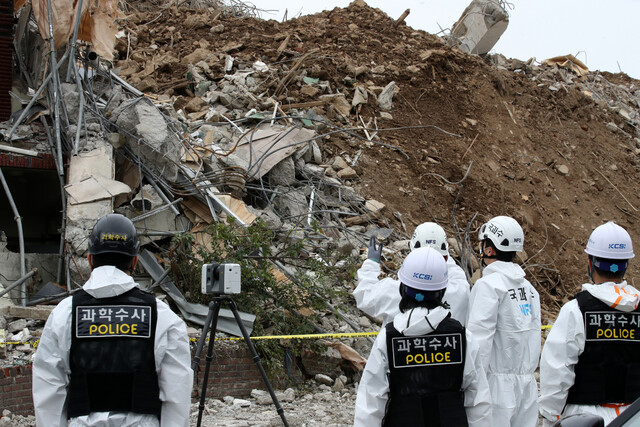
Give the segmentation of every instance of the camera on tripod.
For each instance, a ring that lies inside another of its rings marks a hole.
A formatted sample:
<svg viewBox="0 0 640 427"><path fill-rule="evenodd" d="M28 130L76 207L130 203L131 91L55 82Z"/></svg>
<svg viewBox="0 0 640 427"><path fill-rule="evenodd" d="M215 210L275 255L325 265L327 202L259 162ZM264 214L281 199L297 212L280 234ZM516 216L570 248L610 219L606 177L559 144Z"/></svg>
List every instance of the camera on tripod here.
<svg viewBox="0 0 640 427"><path fill-rule="evenodd" d="M209 264L204 264L202 268L202 286L201 290L203 294L221 295L234 294L239 294L241 291L241 272L240 265L230 263L224 264L213 263Z"/></svg>

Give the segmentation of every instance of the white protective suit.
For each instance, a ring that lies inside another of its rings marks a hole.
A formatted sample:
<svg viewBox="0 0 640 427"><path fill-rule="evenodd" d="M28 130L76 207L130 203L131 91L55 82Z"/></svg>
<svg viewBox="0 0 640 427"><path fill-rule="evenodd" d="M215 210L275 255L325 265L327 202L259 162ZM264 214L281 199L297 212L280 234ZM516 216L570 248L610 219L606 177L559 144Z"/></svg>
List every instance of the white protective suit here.
<svg viewBox="0 0 640 427"><path fill-rule="evenodd" d="M482 277L475 283L471 290L467 328L480 345L480 354L486 371L492 398L492 413L494 426L533 427L537 425L537 385L534 375L539 360L541 344L541 316L539 294L525 278L525 273L519 265L509 262L495 261L484 268Z"/></svg>
<svg viewBox="0 0 640 427"><path fill-rule="evenodd" d="M384 417L390 389L388 376L390 371L387 353L386 328L382 328L375 341L360 382L356 399L354 427L369 427L380 426ZM470 426L492 426L491 415L490 394L484 368L479 357L478 343L468 332L466 335L467 345L462 385L464 393L464 404L468 420ZM434 331L429 324L436 328L448 314L449 310L439 307L431 310L424 308L417 308L397 315L393 321L395 328L406 336L417 336L426 334ZM408 327L406 323L411 319Z"/></svg>
<svg viewBox="0 0 640 427"><path fill-rule="evenodd" d="M151 427L160 426L157 416L145 414L97 412L67 420L65 403L70 372L69 359L69 352L71 344L72 297L68 297L59 303L51 313L44 328L33 363L33 396L37 426L56 427L60 426L143 427ZM155 362L162 404L161 413L162 426L189 426L189 420L193 375L188 337L185 323L163 302L156 300L158 316L155 335ZM138 286L129 275L112 266L103 266L94 269L83 289L93 297L102 298L118 296Z"/></svg>
<svg viewBox="0 0 640 427"><path fill-rule="evenodd" d="M598 405L587 405L565 404L570 387L574 384L575 377L574 368L585 347L585 329L583 316L576 299L574 299L563 306L545 342L540 362L540 394L539 403L540 411L546 425L550 425L562 416L566 416L580 413L588 413L598 415L604 418L605 425L612 421L626 406L605 407ZM640 292L625 281L621 283L606 282L598 285L584 284L582 289L613 308L626 313L638 308Z"/></svg>
<svg viewBox="0 0 640 427"><path fill-rule="evenodd" d="M399 305L401 298L399 291L400 282L388 277L381 280L377 279L381 272L380 264L367 258L357 273L359 283L353 292L358 308L373 317L381 317L384 325L391 321L399 312ZM469 301L470 287L464 272L451 257L447 257L448 283L443 300L449 304L452 317L465 326Z"/></svg>

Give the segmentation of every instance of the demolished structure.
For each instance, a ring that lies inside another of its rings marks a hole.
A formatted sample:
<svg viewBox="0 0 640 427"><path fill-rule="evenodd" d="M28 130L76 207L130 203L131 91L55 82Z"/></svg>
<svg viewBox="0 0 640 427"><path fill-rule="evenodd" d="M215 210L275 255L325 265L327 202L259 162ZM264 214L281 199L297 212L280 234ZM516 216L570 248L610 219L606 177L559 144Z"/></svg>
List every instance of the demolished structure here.
<svg viewBox="0 0 640 427"><path fill-rule="evenodd" d="M453 26L451 32L447 36L447 43L451 46L457 47L463 51L473 54L484 55L490 52L507 28L509 21L509 17L506 8L506 2L499 0L473 0L465 10L460 18Z"/></svg>
<svg viewBox="0 0 640 427"><path fill-rule="evenodd" d="M299 256L314 259L314 251L329 246L356 258L372 234L385 243L384 272L394 275L414 226L429 219L443 224L451 237L452 254L471 276L479 270L473 254L473 232L483 216L508 210L524 224L527 241L523 265L545 300L545 322L552 318L555 305L581 281L573 250L581 238L581 227L604 218L616 218L632 231L640 200L627 190L638 182L633 172L640 149L638 83L631 78L585 70L570 56L543 63L487 55L482 59L446 45L441 39L399 24L381 12L357 0L348 7L282 23L242 17L194 2L194 6L132 4L115 32L116 57L97 49L88 35L86 43L60 44L55 31L52 39L27 4L20 9L15 30L16 72L13 119L1 125L0 167L6 182L0 222L0 279L3 304L29 305L58 299L82 285L90 273L85 258L88 234L97 217L116 210L134 220L142 240L140 284L162 291L187 320L197 326L203 323L207 307L193 302L170 277L168 244L173 236L192 232L201 246L211 244L203 230L228 216L245 225L260 217L278 236L302 240L308 250ZM318 327L324 331L354 332L379 330L376 321L346 308L350 300L335 298L322 310ZM32 321L7 324L6 341L34 342ZM362 355L367 355L369 342L361 337L346 342ZM22 348L14 363L28 363L32 348L12 344L11 351ZM603 202L605 193L622 194L618 204ZM349 293L356 282L352 276L337 286ZM233 321L225 327L221 318L220 330L234 335ZM74 18L87 6L78 1ZM255 319L248 313L245 318L248 328ZM42 1L39 15L49 15ZM280 267L286 281L287 266Z"/></svg>

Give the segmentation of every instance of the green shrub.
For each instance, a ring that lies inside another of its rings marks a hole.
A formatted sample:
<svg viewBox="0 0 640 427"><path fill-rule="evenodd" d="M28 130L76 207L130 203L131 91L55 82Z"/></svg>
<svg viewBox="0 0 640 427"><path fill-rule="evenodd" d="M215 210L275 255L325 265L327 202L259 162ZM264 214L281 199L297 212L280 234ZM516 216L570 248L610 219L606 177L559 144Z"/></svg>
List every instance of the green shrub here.
<svg viewBox="0 0 640 427"><path fill-rule="evenodd" d="M263 222L258 220L248 227L242 226L232 219L227 223L220 222L207 227L204 233L211 237L212 244L208 248L201 244L195 244L196 238L191 233L175 236L171 256L171 274L174 281L190 301L207 305L213 296L201 294L201 270L204 263L235 263L241 266L241 294L232 296L239 310L256 315L252 336L273 335L288 335L318 333L318 317L328 311L326 302L331 301L334 305L346 296L344 282L352 281L357 260L341 255L336 251L314 247L312 256L308 241L294 238L290 235L281 236L268 229ZM285 346L296 356L304 347L313 348L315 342L310 340L256 340L254 344L262 359L263 364L271 376L282 377Z"/></svg>

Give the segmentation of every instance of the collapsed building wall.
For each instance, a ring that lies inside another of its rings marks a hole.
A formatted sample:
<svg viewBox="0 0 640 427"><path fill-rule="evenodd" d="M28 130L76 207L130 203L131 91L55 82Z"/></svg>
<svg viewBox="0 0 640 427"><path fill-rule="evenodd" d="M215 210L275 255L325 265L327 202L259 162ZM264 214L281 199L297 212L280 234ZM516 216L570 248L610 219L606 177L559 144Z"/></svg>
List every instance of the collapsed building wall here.
<svg viewBox="0 0 640 427"><path fill-rule="evenodd" d="M447 38L447 43L451 46L455 46L468 53L482 55L486 54L493 48L507 28L509 21L509 16L503 5L503 2L498 0L473 0L464 11L460 18L454 25L450 33Z"/></svg>

